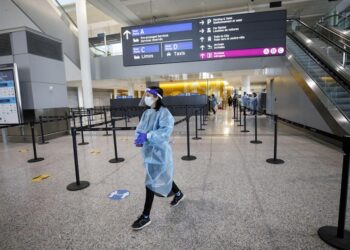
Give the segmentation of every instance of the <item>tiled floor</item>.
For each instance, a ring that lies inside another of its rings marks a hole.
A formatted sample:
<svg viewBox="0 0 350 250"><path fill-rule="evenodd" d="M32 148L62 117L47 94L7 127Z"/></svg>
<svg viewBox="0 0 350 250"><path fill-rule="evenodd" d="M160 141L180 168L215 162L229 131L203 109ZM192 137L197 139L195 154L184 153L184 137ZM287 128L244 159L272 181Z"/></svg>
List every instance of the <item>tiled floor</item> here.
<svg viewBox="0 0 350 250"><path fill-rule="evenodd" d="M204 139L197 141L191 140L191 153L198 159L190 162L180 160L186 152L185 122L176 126L172 140L176 182L186 195L186 199L176 208L169 208L170 199L156 198L151 215L152 225L139 232L132 232L130 225L142 211L144 200L144 174L139 149L133 147L133 131L118 131L118 153L127 160L118 164L111 164L107 161L113 157L113 138L102 136L103 132L86 133L86 139L90 144L78 148L81 179L92 183L87 189L75 192L66 191L66 186L75 180L71 136L52 140L48 145L38 145L38 155L44 157L44 161L33 164L26 163L32 156L31 144L0 144L0 249L331 249L316 236L318 228L325 225L336 225L342 162L342 154L339 149L316 141L306 134L281 124L278 140L278 156L286 162L282 165L269 165L265 160L273 155L273 122L265 117L259 117L259 138L264 144L256 145L249 143L253 138L252 116L247 118L249 133L242 133L231 118L231 111L220 111L215 118L210 115L206 131L198 131ZM130 196L120 201L112 201L106 196L117 188L130 190ZM41 174L49 174L49 178L39 182L32 182L32 178ZM193 118L191 126L193 136ZM21 149L29 149L23 153Z"/></svg>

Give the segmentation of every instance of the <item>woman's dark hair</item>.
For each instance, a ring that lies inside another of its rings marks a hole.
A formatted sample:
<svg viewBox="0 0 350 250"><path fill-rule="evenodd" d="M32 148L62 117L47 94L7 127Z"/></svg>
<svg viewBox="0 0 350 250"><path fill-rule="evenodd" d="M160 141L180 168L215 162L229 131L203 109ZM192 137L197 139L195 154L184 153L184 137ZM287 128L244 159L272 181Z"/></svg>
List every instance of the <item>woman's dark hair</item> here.
<svg viewBox="0 0 350 250"><path fill-rule="evenodd" d="M163 103L161 98L158 98L157 102L156 100L155 110L158 111L161 107L165 107L164 103ZM158 94L162 96L163 98L163 89L159 88L161 87L154 86L148 87L150 89L156 90Z"/></svg>

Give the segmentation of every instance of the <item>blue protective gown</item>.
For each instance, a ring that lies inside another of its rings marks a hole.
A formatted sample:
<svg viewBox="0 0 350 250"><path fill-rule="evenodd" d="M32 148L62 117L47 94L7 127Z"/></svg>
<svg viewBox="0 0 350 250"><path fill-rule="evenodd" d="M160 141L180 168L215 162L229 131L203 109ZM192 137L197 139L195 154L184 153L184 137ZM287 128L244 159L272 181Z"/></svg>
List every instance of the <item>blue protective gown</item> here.
<svg viewBox="0 0 350 250"><path fill-rule="evenodd" d="M142 155L144 159L144 164L146 175L145 185L154 192L163 196L167 196L170 192L172 188L173 178L173 165L172 150L169 141L171 135L174 127L174 118L167 108L162 107L157 111L154 109L149 109L144 112L136 129L135 135L135 139L138 137L138 132L147 133L147 141L143 144L142 151Z"/></svg>

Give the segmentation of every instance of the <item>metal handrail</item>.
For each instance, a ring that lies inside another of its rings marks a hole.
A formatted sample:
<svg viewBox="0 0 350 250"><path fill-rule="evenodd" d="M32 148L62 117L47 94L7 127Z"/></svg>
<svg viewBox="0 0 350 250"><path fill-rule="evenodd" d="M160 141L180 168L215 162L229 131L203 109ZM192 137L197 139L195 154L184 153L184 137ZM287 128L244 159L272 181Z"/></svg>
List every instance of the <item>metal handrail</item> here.
<svg viewBox="0 0 350 250"><path fill-rule="evenodd" d="M322 34L312 28L305 23L300 20L296 19L287 19L287 21L296 21L314 33L315 33L319 36L323 38L325 40L330 43L338 49L342 51L343 53L350 54L347 50L335 43L331 40Z"/></svg>
<svg viewBox="0 0 350 250"><path fill-rule="evenodd" d="M70 20L70 23L71 21L76 28L77 26L77 25L70 15L69 16L68 12L66 12L65 8L62 6L58 0L54 0L58 6L64 13L66 17Z"/></svg>
<svg viewBox="0 0 350 250"><path fill-rule="evenodd" d="M335 14L331 15L321 18L322 19L317 22L320 23L325 22L325 20L327 20L333 17L341 17L343 19L348 18L350 15L346 16L338 14Z"/></svg>
<svg viewBox="0 0 350 250"><path fill-rule="evenodd" d="M325 30L327 30L327 32L334 34L334 35L339 37L350 42L350 39L347 37L339 35L338 33L318 23L316 25L321 28Z"/></svg>

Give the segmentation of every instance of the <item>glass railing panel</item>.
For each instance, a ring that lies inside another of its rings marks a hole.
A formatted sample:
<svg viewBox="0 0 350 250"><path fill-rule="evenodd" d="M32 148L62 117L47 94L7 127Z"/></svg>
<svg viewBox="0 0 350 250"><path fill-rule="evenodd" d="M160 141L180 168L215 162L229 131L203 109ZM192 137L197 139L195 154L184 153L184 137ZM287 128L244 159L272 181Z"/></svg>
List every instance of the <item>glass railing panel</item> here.
<svg viewBox="0 0 350 250"><path fill-rule="evenodd" d="M350 108L350 93L344 88L325 70L311 57L291 39L292 38L287 37L287 51L292 55L295 60L303 69L309 76L317 85L328 98L329 105L335 105L343 114L349 120Z"/></svg>
<svg viewBox="0 0 350 250"><path fill-rule="evenodd" d="M350 71L350 67L349 63L350 57L350 46L345 43L347 41L340 37L326 28L319 26L320 30L316 30L311 28L296 20L290 20L288 23L288 33L294 33L300 37L300 35L306 38L306 43L315 48L321 53L334 61L338 64L341 65Z"/></svg>

